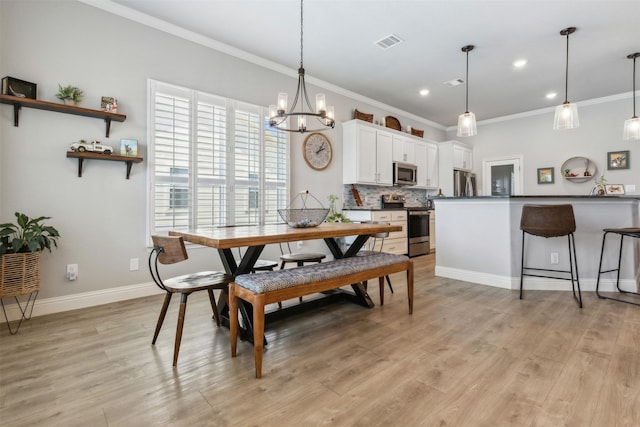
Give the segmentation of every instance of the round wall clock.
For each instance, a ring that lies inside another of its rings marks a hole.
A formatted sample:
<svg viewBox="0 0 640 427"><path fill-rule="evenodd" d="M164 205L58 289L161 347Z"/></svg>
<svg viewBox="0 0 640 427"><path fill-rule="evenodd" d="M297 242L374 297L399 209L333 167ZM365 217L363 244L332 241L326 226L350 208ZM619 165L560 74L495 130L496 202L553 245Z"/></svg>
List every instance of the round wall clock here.
<svg viewBox="0 0 640 427"><path fill-rule="evenodd" d="M315 132L307 136L303 145L303 149L304 159L310 167L316 170L322 170L328 167L332 159L333 152L330 140L325 135Z"/></svg>

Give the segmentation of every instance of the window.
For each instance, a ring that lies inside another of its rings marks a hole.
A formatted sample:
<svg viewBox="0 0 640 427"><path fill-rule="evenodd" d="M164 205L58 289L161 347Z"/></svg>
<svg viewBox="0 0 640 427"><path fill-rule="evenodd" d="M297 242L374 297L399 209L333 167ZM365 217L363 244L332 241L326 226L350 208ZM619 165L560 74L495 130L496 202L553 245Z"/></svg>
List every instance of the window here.
<svg viewBox="0 0 640 427"><path fill-rule="evenodd" d="M271 129L268 125L265 108L155 81L149 81L149 131L150 233L162 233L172 229L208 228L227 225L241 225L275 223L280 221L276 209L286 207L288 199L288 161L287 136L285 132Z"/></svg>

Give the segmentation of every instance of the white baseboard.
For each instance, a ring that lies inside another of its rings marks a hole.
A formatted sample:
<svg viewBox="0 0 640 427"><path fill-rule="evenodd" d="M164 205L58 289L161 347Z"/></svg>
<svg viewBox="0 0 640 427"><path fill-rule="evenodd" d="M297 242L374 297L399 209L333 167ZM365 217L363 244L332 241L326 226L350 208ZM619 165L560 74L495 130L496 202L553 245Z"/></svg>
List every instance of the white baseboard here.
<svg viewBox="0 0 640 427"><path fill-rule="evenodd" d="M137 298L153 295L157 295L163 292L153 282L145 283L81 293L43 299L37 299L33 311L33 317L89 307ZM13 298L6 298L4 302L7 316L9 321L18 320L20 317L20 311ZM4 315L0 315L0 323L5 323ZM9 302L14 302L11 304L6 304Z"/></svg>
<svg viewBox="0 0 640 427"><path fill-rule="evenodd" d="M435 266L435 273L436 276L507 289L519 289L520 285L520 277L514 277L495 275L485 273L440 266ZM570 281L533 277L524 277L524 290L540 290L571 291L572 289ZM595 291L596 287L597 278L580 278L580 286L582 291ZM609 279L601 278L600 289L601 292L617 292L615 285L615 279ZM620 281L620 286L622 290L633 292L637 292L636 282L630 279Z"/></svg>

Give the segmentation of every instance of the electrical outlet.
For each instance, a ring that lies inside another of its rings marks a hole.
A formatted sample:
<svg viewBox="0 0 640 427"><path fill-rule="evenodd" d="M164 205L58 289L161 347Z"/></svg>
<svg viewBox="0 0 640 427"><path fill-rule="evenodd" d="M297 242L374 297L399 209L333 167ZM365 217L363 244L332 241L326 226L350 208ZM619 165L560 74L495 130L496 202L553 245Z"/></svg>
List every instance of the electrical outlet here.
<svg viewBox="0 0 640 427"><path fill-rule="evenodd" d="M551 255L551 261L550 259L551 264L558 264L559 262L558 253L556 252L552 252Z"/></svg>
<svg viewBox="0 0 640 427"><path fill-rule="evenodd" d="M139 269L139 259L137 258L131 258L130 261L130 271L138 271Z"/></svg>
<svg viewBox="0 0 640 427"><path fill-rule="evenodd" d="M298 241L297 244L297 249L301 249L303 246L303 241Z"/></svg>
<svg viewBox="0 0 640 427"><path fill-rule="evenodd" d="M67 267L67 279L70 281L74 281L77 279L78 275L78 265L76 264L68 264Z"/></svg>

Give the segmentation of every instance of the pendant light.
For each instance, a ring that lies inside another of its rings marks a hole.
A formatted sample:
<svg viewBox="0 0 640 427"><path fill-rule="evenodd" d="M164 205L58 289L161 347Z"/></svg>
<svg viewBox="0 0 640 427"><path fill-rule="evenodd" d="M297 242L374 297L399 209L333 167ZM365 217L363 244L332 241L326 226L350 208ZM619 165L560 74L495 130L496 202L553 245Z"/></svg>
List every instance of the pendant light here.
<svg viewBox="0 0 640 427"><path fill-rule="evenodd" d="M319 131L334 128L335 124L333 107L326 105L325 95L321 93L316 94L316 108L315 113L311 106L307 94L305 82L305 72L303 62L303 0L300 0L300 66L298 70L298 83L296 92L291 109L287 112L288 97L287 93L278 93L278 105L269 105L269 122L270 126L284 131L301 133ZM289 126L288 117L297 117L297 122L295 127ZM300 101L300 110L296 111L297 102ZM308 110L309 111L305 111L305 103Z"/></svg>
<svg viewBox="0 0 640 427"><path fill-rule="evenodd" d="M640 140L640 119L637 117L636 112L635 95L636 89L635 83L636 63L636 59L640 57L640 52L634 53L627 56L628 59L633 59L633 82L632 86L633 108L633 114L632 118L626 120L624 124L623 137L624 140Z"/></svg>
<svg viewBox="0 0 640 427"><path fill-rule="evenodd" d="M469 111L468 104L469 85L468 81L469 69L469 52L474 49L474 45L463 46L461 50L466 53L466 78L465 82L466 88L466 105L465 112L458 117L457 136L462 137L473 136L477 134L475 114Z"/></svg>
<svg viewBox="0 0 640 427"><path fill-rule="evenodd" d="M569 27L560 31L560 35L566 36L566 57L565 80L565 99L564 103L557 107L555 111L553 130L571 129L576 128L580 125L579 124L577 105L568 101L568 71L569 49L569 35L576 31L576 27Z"/></svg>

